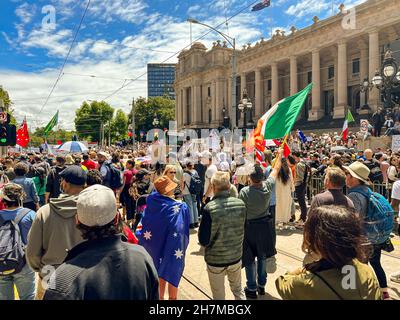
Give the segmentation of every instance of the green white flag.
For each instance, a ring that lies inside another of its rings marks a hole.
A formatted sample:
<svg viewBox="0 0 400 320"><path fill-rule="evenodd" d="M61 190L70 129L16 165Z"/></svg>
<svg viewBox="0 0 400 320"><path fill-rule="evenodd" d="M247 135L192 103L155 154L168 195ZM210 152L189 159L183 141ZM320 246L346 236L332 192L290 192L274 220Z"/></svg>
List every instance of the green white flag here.
<svg viewBox="0 0 400 320"><path fill-rule="evenodd" d="M265 140L282 138L290 133L313 85L311 82L310 84L301 91L276 103L267 113L262 116L257 125L261 127L261 135L263 134Z"/></svg>
<svg viewBox="0 0 400 320"><path fill-rule="evenodd" d="M44 130L45 135L47 135L58 123L58 117L59 111L56 112L56 113L47 125Z"/></svg>

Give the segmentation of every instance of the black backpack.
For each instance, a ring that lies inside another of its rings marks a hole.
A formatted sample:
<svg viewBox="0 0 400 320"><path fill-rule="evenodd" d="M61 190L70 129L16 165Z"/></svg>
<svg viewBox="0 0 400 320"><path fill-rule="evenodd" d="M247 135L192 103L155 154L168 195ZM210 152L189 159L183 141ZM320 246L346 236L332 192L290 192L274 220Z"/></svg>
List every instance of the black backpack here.
<svg viewBox="0 0 400 320"><path fill-rule="evenodd" d="M197 172L191 173L192 172L187 172L190 176L191 178L189 187L188 187L190 194L194 195L198 195L201 193L202 189L202 182Z"/></svg>
<svg viewBox="0 0 400 320"><path fill-rule="evenodd" d="M14 220L5 221L0 214L0 276L7 276L19 273L26 264L25 255L25 244L23 243L19 226L20 221L32 210L26 208L22 208Z"/></svg>
<svg viewBox="0 0 400 320"><path fill-rule="evenodd" d="M106 164L109 169L110 173L110 188L113 189L118 189L122 187L123 185L123 175L122 171L117 168L109 162L106 163Z"/></svg>

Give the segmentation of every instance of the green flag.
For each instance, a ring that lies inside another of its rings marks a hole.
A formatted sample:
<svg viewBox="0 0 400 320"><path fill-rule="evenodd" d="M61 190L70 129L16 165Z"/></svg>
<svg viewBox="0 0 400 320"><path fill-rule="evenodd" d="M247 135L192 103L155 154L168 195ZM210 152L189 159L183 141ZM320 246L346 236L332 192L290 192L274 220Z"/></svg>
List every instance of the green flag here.
<svg viewBox="0 0 400 320"><path fill-rule="evenodd" d="M58 115L59 111L56 112L56 113L47 125L44 130L45 135L47 135L58 123Z"/></svg>
<svg viewBox="0 0 400 320"><path fill-rule="evenodd" d="M286 135L290 133L299 114L306 100L308 95L312 88L313 84L311 83L301 91L290 97L283 99L277 103L269 110L261 118L258 123L258 127L261 127L261 132L264 136L264 139L276 139L285 137Z"/></svg>
<svg viewBox="0 0 400 320"><path fill-rule="evenodd" d="M348 110L347 117L347 119L348 123L355 122L355 121L350 110Z"/></svg>

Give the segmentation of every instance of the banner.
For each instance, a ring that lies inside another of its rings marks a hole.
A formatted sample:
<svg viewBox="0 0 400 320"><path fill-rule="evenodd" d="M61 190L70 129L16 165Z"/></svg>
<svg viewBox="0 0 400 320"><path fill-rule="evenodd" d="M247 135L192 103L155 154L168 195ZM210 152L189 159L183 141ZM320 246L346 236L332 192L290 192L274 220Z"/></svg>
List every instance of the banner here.
<svg viewBox="0 0 400 320"><path fill-rule="evenodd" d="M365 119L361 119L360 122L360 132L364 133L364 134L368 133L369 121Z"/></svg>

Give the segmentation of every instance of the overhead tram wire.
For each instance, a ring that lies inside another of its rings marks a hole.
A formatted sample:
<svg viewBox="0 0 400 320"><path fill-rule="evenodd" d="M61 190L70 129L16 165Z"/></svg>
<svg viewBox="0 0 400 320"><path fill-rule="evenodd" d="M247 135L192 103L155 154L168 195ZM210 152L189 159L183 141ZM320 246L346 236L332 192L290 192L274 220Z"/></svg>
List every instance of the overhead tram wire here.
<svg viewBox="0 0 400 320"><path fill-rule="evenodd" d="M235 17L240 14L247 9L253 6L260 1L258 0L253 2L249 5L243 8L233 15L230 18L214 27L216 29L225 24L229 21L233 19ZM104 102L106 100L118 93L119 91L128 86L133 82L147 74L147 71L141 75L125 84L119 88L114 91L114 92L103 99ZM166 62L182 51L191 46L191 44L189 44L172 55L160 63L164 63ZM213 31L214 30L209 30L201 36L194 41L194 42L198 41L202 39Z"/></svg>
<svg viewBox="0 0 400 320"><path fill-rule="evenodd" d="M87 5L82 16L73 40L71 44L68 52L60 71L59 75L56 80L45 102L41 108L38 114L39 116L47 104L50 98L56 87L62 76L64 68L68 60L74 44L75 43L80 30L84 19L88 10L91 0L88 0Z"/></svg>

